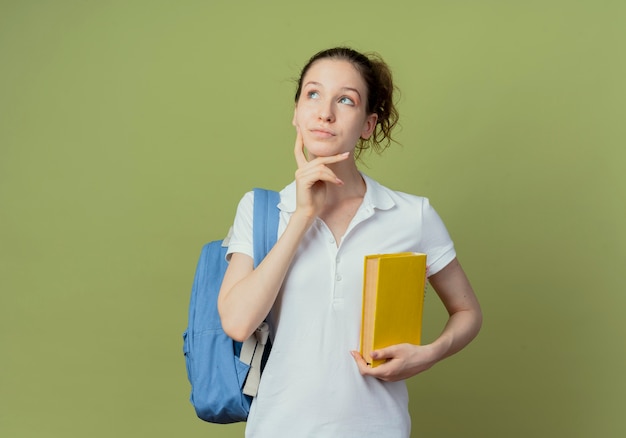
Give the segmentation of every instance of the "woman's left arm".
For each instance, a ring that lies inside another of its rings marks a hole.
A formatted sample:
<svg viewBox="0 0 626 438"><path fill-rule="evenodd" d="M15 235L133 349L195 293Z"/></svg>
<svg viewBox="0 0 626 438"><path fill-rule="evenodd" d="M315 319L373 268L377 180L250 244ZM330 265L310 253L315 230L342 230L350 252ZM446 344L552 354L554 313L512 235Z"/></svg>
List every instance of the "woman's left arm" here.
<svg viewBox="0 0 626 438"><path fill-rule="evenodd" d="M400 344L377 350L371 354L375 359L387 359L385 363L374 368L369 366L358 352L351 352L362 375L369 375L387 381L396 381L411 377L430 368L438 362L458 352L471 342L478 333L482 323L482 312L478 301L469 281L456 257L443 269L429 278L430 283L441 299L449 314L448 322L439 337L432 343L425 345Z"/></svg>

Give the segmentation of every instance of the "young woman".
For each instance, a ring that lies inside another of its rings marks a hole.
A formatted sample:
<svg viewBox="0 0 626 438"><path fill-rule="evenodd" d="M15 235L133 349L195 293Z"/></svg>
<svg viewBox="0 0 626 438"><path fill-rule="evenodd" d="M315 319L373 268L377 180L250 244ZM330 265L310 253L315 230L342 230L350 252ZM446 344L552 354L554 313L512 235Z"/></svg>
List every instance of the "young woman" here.
<svg viewBox="0 0 626 438"><path fill-rule="evenodd" d="M386 64L376 56L367 56L348 48L333 48L314 55L302 70L296 93L293 123L296 129L295 156L297 167L294 181L281 191L279 239L262 263L253 270L252 220L253 198L250 192L239 203L228 251L230 262L220 293L218 304L224 330L234 339L245 340L269 314L273 347L248 419L246 437L347 437L406 438L411 434L407 390L403 380L428 369L441 360L461 350L478 334L482 319L480 307L470 284L456 257L455 249L443 223L426 198L390 190L360 172L355 161L362 150L368 147L382 149L389 144L391 131L398 118L394 105L392 76ZM451 315L440 336L428 345L394 345L374 352L375 358L387 360L376 368L369 367L358 352L360 328L363 268L364 255L405 251L427 253L429 281Z"/></svg>

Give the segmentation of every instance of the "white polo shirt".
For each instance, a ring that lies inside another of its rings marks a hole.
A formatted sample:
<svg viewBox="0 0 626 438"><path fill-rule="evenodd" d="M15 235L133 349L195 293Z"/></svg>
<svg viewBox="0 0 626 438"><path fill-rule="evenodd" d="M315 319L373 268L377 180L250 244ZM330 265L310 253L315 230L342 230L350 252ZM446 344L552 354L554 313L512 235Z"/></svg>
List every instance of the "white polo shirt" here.
<svg viewBox="0 0 626 438"><path fill-rule="evenodd" d="M301 437L330 438L368 437L409 438L411 424L408 408L408 397L405 382L384 382L374 378L361 376L349 351L359 349L364 255L410 251L426 253L430 276L435 274L455 258L455 250L445 226L426 198L393 191L364 175L367 188L364 199L338 246L332 234L323 221L318 218L304 236L269 316L273 344L271 354L262 376L258 394L253 402L246 429L246 438L297 438ZM243 197L238 207L228 251L253 255L252 235L253 195L251 191ZM281 191L279 237L283 232L295 208L296 187L294 182Z"/></svg>

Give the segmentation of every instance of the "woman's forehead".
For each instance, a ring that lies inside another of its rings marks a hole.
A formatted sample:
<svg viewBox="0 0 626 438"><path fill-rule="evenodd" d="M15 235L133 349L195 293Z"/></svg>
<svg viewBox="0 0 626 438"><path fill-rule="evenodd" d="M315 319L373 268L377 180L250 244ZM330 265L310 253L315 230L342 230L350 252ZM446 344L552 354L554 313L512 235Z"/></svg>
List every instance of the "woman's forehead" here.
<svg viewBox="0 0 626 438"><path fill-rule="evenodd" d="M361 74L351 62L344 60L330 59L326 58L315 61L308 70L303 79L303 86L311 82L324 86L332 86L337 85L341 87L354 88L362 91L366 91L366 84Z"/></svg>

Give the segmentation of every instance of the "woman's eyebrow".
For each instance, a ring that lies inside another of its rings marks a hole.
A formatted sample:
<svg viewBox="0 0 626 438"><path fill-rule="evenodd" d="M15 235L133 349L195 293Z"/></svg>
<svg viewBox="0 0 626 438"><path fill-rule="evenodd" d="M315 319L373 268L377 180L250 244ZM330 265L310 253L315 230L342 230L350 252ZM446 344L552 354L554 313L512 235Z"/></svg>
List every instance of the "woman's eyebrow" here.
<svg viewBox="0 0 626 438"><path fill-rule="evenodd" d="M359 98L361 97L360 92L359 93L358 89L350 87L342 87L342 90L349 91L351 91L355 93L359 96Z"/></svg>
<svg viewBox="0 0 626 438"><path fill-rule="evenodd" d="M318 82L312 81L308 81L308 82L304 84L304 87L311 85L318 86L322 86L322 84Z"/></svg>
<svg viewBox="0 0 626 438"><path fill-rule="evenodd" d="M357 88L349 87L341 87L342 92L343 91L350 91L356 93L359 97L360 99L361 95ZM303 87L306 87L311 85L319 87L323 87L323 84L320 83L315 81L309 81L305 83Z"/></svg>

